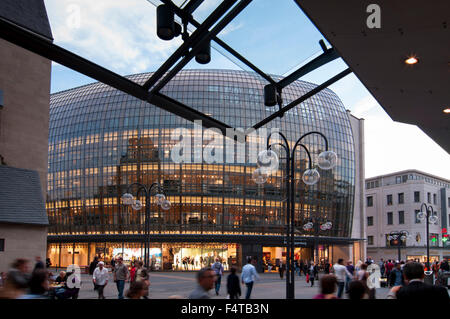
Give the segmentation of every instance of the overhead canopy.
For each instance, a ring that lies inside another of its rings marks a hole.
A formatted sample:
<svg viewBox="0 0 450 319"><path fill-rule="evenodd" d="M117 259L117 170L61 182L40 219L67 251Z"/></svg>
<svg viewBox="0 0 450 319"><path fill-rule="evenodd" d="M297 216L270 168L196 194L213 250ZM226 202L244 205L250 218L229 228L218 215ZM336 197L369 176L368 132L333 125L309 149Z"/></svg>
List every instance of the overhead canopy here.
<svg viewBox="0 0 450 319"><path fill-rule="evenodd" d="M394 121L415 124L450 154L450 114L445 114L443 110L450 107L450 22L449 16L450 5L448 0L435 0L431 1L415 0L404 1L400 0L381 1L351 0L342 1L328 0L294 0L333 46L359 79ZM381 28L368 28L367 19L374 11L367 12L367 7L374 3L379 4ZM414 65L408 65L403 62L409 55L416 55L420 61Z"/></svg>

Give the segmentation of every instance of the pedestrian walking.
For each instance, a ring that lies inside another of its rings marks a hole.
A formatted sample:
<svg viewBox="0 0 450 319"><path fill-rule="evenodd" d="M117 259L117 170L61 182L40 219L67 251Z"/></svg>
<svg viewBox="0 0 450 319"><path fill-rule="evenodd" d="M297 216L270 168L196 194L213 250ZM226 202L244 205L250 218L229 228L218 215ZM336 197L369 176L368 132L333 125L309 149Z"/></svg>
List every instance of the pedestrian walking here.
<svg viewBox="0 0 450 319"><path fill-rule="evenodd" d="M137 264L135 279L135 282L143 282L145 291L142 297L145 299L148 299L150 282L149 279L149 273L147 269L143 265L143 261L138 261Z"/></svg>
<svg viewBox="0 0 450 319"><path fill-rule="evenodd" d="M285 265L280 259L279 267L278 268L280 277L282 280L284 275L285 269Z"/></svg>
<svg viewBox="0 0 450 319"><path fill-rule="evenodd" d="M125 294L128 299L139 299L144 296L146 289L144 282L140 281L140 282L135 281L130 283L130 287Z"/></svg>
<svg viewBox="0 0 450 319"><path fill-rule="evenodd" d="M123 264L123 258L119 256L117 259L117 263L114 269L114 281L116 284L118 292L118 296L119 300L124 298L123 293L125 285L125 280L126 282L129 278L129 272L127 266Z"/></svg>
<svg viewBox="0 0 450 319"><path fill-rule="evenodd" d="M337 283L338 283L337 279L335 275L329 275L329 274L323 276L320 281L321 293L313 297L313 299L338 299L335 294L336 290Z"/></svg>
<svg viewBox="0 0 450 319"><path fill-rule="evenodd" d="M229 296L230 299L238 299L241 295L241 289L240 285L239 278L236 274L237 269L233 266L230 271L231 271L230 275L228 275L227 280L227 292Z"/></svg>
<svg viewBox="0 0 450 319"><path fill-rule="evenodd" d="M50 258L46 258L46 267L47 269L51 267L52 264Z"/></svg>
<svg viewBox="0 0 450 319"><path fill-rule="evenodd" d="M256 259L249 257L248 256L247 263L242 269L241 278L242 283L246 285L247 288L246 295L245 299L250 299L251 294L255 280L259 279L259 275L258 275L255 267L254 264L256 264Z"/></svg>
<svg viewBox="0 0 450 319"><path fill-rule="evenodd" d="M347 263L346 269L350 275L350 277L347 273L347 276L345 286L345 292L348 293L349 287L350 282L352 281L354 276L355 268L353 265L351 260L350 259Z"/></svg>
<svg viewBox="0 0 450 319"><path fill-rule="evenodd" d="M223 274L224 268L222 264L219 259L220 258L216 258L214 263L211 268L214 270L216 275L215 288L216 295L219 295L219 293L221 285L221 279Z"/></svg>
<svg viewBox="0 0 450 319"><path fill-rule="evenodd" d="M130 273L130 283L134 282L135 280L136 271L135 262L131 262L129 271Z"/></svg>
<svg viewBox="0 0 450 319"><path fill-rule="evenodd" d="M93 273L93 282L98 294L98 299L105 299L104 294L104 289L108 282L109 275L108 273L108 269L104 267L104 262L100 261L99 263L98 261L98 267L96 267Z"/></svg>
<svg viewBox="0 0 450 319"><path fill-rule="evenodd" d="M212 289L214 286L216 275L214 271L211 267L207 267L203 268L198 272L196 276L198 285L197 286L194 290L188 297L188 299L210 299L210 294L209 296L208 291Z"/></svg>
<svg viewBox="0 0 450 319"><path fill-rule="evenodd" d="M400 263L396 263L394 268L391 272L389 283L390 281L390 283L389 287L396 286L402 286L403 284L403 274L401 269L401 265Z"/></svg>
<svg viewBox="0 0 450 319"><path fill-rule="evenodd" d="M351 275L348 271L346 267L344 265L344 261L341 257L335 265L333 265L333 269L332 269L337 280L338 291L337 296L338 298L342 298L342 294L343 294L347 277L351 277Z"/></svg>
<svg viewBox="0 0 450 319"><path fill-rule="evenodd" d="M309 268L308 273L309 276L308 277L312 288L314 285L314 281L319 279L318 276L318 266L313 262L312 262Z"/></svg>
<svg viewBox="0 0 450 319"><path fill-rule="evenodd" d="M305 265L303 261L304 260L300 260L299 269L300 267L299 272L299 276L301 276L302 271L306 276L305 269Z"/></svg>
<svg viewBox="0 0 450 319"><path fill-rule="evenodd" d="M94 271L97 267L99 262L97 257L96 255L91 263L90 262L89 269L89 274L92 275L93 275Z"/></svg>

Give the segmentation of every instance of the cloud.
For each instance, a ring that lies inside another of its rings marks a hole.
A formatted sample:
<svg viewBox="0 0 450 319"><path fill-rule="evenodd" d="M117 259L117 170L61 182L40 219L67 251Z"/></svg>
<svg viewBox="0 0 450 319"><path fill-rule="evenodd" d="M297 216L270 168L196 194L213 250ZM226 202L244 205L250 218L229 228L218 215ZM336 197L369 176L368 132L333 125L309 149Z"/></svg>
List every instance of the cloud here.
<svg viewBox="0 0 450 319"><path fill-rule="evenodd" d="M148 71L152 71L159 67L167 58L181 43L181 39L175 39L171 41L160 40L156 35L156 11L154 6L145 0L98 0L94 1L86 0L47 0L45 1L55 43L94 62L121 74L128 74Z"/></svg>

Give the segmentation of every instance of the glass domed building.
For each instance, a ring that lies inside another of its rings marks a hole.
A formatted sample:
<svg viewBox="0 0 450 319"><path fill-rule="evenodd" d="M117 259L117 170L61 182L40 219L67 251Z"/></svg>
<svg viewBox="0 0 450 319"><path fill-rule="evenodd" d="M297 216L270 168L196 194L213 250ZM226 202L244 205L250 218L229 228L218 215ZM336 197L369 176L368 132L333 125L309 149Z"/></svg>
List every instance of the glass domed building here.
<svg viewBox="0 0 450 319"><path fill-rule="evenodd" d="M222 161L214 162L198 161L174 162L171 152L179 140L174 139L174 130L181 128L190 133L192 159L196 147L209 145L204 132L194 130L193 123L103 84L95 83L57 93L51 95L47 208L49 220L48 255L54 265L65 266L70 264L87 265L96 255L108 262L117 255L123 255L125 262L143 258L145 208L136 211L121 202L121 197L127 190L128 185L137 182L149 185L155 182L160 183L172 205L169 210L162 210L156 203L150 206L150 252L153 269L192 270L200 268L219 256L227 268L234 264L240 265L244 256L257 255L261 265L270 260L273 264L284 258L285 194L282 153L280 159L280 169L270 177L264 185L258 185L250 178L257 165L249 160L249 153L257 151L258 144L265 148L265 138L257 136L246 145L245 161ZM355 194L355 143L349 116L339 98L330 89L325 89L268 124L267 129L279 129L292 143L305 133L314 130L320 131L328 138L329 148L339 155L338 165L331 171L319 170L321 177L317 184L309 186L301 182L301 175L308 165L308 159L304 151L298 151L295 217L296 232L307 244L296 249L296 258L307 260L313 258L332 258L333 247L352 244L351 233ZM266 82L255 73L231 70L185 70L180 73L160 92L236 128L248 128L273 113L274 108L264 106L263 89ZM314 84L297 80L283 90L283 102L287 104L314 88ZM316 166L318 154L326 148L324 142L318 135L311 135L304 140L312 155L313 165ZM314 229L304 230L303 225L316 216L332 222L332 228L327 230ZM129 76L132 81L142 84L152 74L147 73ZM222 158L230 152L224 140Z"/></svg>

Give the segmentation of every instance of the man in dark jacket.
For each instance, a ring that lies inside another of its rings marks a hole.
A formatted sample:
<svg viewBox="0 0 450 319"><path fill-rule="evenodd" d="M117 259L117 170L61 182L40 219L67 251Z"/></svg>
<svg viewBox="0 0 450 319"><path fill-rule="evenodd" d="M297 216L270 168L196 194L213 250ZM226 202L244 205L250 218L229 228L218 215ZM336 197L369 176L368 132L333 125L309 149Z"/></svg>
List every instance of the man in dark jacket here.
<svg viewBox="0 0 450 319"><path fill-rule="evenodd" d="M231 300L232 299L238 299L241 295L241 289L240 285L239 278L236 274L236 267L232 267L230 270L231 272L229 276L227 278L227 292L229 295Z"/></svg>
<svg viewBox="0 0 450 319"><path fill-rule="evenodd" d="M393 288L389 294L395 294L397 300L405 300L430 301L437 302L442 301L449 302L450 298L447 291L444 287L430 285L423 282L424 276L424 268L422 263L412 262L406 264L403 269L404 279L407 284L406 286L398 286Z"/></svg>

